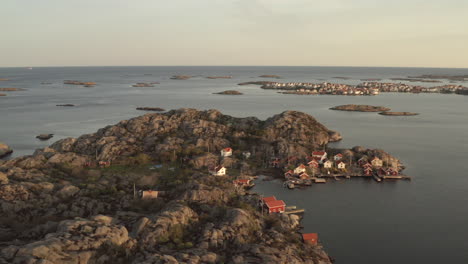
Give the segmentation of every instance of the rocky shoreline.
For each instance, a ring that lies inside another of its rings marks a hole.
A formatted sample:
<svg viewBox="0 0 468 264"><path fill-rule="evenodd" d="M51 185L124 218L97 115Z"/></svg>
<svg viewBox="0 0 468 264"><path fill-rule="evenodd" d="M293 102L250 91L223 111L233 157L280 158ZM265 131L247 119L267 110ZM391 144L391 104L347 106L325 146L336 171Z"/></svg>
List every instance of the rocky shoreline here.
<svg viewBox="0 0 468 264"><path fill-rule="evenodd" d="M0 142L0 158L3 158L11 154L13 151L9 146L4 143Z"/></svg>
<svg viewBox="0 0 468 264"><path fill-rule="evenodd" d="M160 114L148 114L105 127L93 134L60 140L46 148L37 150L33 155L0 162L0 263L79 263L137 263L304 263L327 264L332 262L321 245L310 245L303 242L300 232L300 217L293 214L262 214L258 207L259 197L233 185L233 179L255 174L258 162L270 154L287 155L291 150L300 155L309 155L309 149L330 143L330 131L312 117L300 112L288 111L263 121L253 118L236 118L224 115L215 110L199 111L192 109L179 109ZM206 169L213 164L219 164L230 168L229 176L211 176ZM236 148L232 156L223 158L215 153L227 146ZM133 191L159 191L159 196L146 199ZM248 163L242 152L252 152Z"/></svg>

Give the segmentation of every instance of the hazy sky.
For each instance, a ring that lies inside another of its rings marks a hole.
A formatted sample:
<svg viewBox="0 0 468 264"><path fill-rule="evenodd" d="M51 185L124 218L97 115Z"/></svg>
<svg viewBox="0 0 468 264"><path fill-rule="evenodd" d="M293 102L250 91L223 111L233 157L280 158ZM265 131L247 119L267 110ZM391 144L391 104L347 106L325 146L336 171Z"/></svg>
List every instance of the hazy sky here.
<svg viewBox="0 0 468 264"><path fill-rule="evenodd" d="M151 65L289 65L346 66L468 67L468 0L273 0L36 0L0 0L0 67L19 66Z"/></svg>

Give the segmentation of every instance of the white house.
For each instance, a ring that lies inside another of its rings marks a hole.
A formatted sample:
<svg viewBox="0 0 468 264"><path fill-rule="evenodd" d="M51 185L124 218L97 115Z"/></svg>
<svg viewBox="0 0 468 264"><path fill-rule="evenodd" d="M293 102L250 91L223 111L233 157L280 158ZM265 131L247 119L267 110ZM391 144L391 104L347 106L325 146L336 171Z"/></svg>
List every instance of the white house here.
<svg viewBox="0 0 468 264"><path fill-rule="evenodd" d="M226 175L226 168L223 166L218 166L210 170L210 174L214 175L215 176L222 176Z"/></svg>
<svg viewBox="0 0 468 264"><path fill-rule="evenodd" d="M298 174L298 175L305 172L306 170L306 166L303 164L300 165L296 168L294 170L294 174Z"/></svg>
<svg viewBox="0 0 468 264"><path fill-rule="evenodd" d="M327 160L327 161L323 163L323 167L326 168L332 168L333 163L329 160Z"/></svg>
<svg viewBox="0 0 468 264"><path fill-rule="evenodd" d="M225 148L221 150L221 156L223 157L227 157L232 156L232 149L230 148Z"/></svg>
<svg viewBox="0 0 468 264"><path fill-rule="evenodd" d="M251 155L252 154L248 151L244 151L242 154L245 159L249 159Z"/></svg>
<svg viewBox="0 0 468 264"><path fill-rule="evenodd" d="M346 168L346 164L342 161L338 161L337 164L337 168L340 169L345 169Z"/></svg>

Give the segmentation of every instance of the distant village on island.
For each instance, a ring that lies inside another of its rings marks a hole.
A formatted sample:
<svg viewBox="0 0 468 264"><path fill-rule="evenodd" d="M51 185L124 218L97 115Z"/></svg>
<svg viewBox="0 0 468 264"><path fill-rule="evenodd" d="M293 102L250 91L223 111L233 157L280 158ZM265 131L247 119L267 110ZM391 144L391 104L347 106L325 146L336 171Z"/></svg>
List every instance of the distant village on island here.
<svg viewBox="0 0 468 264"><path fill-rule="evenodd" d="M290 82L286 83L276 82L258 82L255 84L262 84L261 89L269 89L288 90L283 94L317 94L340 95L377 95L381 93L388 92L413 93L442 93L449 94L451 93L468 95L468 87L456 84L451 84L431 87L427 87L415 85L410 85L402 83L367 82L364 82L357 85L353 85L333 83L325 82L321 83L299 82Z"/></svg>

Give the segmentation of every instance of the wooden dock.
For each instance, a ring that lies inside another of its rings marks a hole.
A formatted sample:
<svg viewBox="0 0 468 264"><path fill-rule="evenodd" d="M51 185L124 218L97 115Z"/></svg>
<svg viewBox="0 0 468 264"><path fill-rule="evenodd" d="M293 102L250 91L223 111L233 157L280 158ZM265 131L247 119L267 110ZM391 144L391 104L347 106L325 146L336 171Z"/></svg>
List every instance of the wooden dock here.
<svg viewBox="0 0 468 264"><path fill-rule="evenodd" d="M305 211L305 209L297 209L293 210L289 210L282 213L289 215L290 214L295 214L304 213Z"/></svg>
<svg viewBox="0 0 468 264"><path fill-rule="evenodd" d="M396 179L411 180L411 177L404 175L390 175L388 176L382 176L383 179Z"/></svg>

